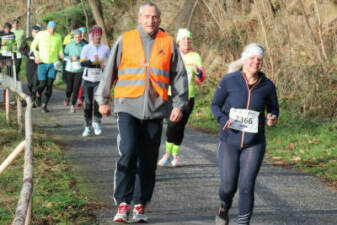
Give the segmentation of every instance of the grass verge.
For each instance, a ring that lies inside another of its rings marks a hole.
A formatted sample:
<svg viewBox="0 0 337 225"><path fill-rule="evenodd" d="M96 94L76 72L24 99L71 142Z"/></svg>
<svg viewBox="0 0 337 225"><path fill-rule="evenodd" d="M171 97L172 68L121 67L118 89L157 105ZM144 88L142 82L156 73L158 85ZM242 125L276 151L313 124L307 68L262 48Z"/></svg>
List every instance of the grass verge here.
<svg viewBox="0 0 337 225"><path fill-rule="evenodd" d="M76 180L72 177L71 168L67 166L63 157L60 146L55 144L52 137L35 128L34 133L34 157L33 161L34 165L34 174L33 211L32 224L38 225L47 224L76 224L89 225L96 224L92 211L97 205L79 192L76 187ZM0 224L10 224L13 220L20 191L22 186L23 162L22 154L16 161L1 174L0 185ZM18 134L16 125L7 126L3 112L2 110L0 113L0 146L3 146L0 152L0 162L2 162L10 153L25 137Z"/></svg>

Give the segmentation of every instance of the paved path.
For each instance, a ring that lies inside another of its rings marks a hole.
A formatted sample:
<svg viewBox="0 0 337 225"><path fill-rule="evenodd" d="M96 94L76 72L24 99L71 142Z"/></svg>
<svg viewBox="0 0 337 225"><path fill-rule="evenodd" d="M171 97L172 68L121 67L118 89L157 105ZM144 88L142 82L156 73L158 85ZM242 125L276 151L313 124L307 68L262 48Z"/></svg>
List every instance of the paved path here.
<svg viewBox="0 0 337 225"><path fill-rule="evenodd" d="M151 220L149 224L172 225L207 225L214 224L214 217L218 204L217 190L219 185L219 176L217 166L217 136L198 132L192 129L187 129L181 153L184 167L178 168L158 168L157 173L157 179L155 191L152 202L148 207L147 212ZM96 213L100 224L112 224L115 208L113 201L113 190L114 168L118 155L116 147L116 120L112 117L103 119L103 135L96 137L81 138L81 133L83 129L83 111L79 110L75 114L71 114L63 105L64 92L55 91L50 104L51 113L43 114L38 110L34 110L34 123L52 133L60 135L63 142L66 146L65 153L66 159L75 169L80 188L86 189L91 199L105 203L108 207ZM257 180L255 200L255 209L251 225L337 225L337 192L333 189L328 187L318 179L293 169L275 167L265 161ZM231 224L236 224L237 208L237 200L236 198L230 212ZM162 143L160 156L165 151Z"/></svg>

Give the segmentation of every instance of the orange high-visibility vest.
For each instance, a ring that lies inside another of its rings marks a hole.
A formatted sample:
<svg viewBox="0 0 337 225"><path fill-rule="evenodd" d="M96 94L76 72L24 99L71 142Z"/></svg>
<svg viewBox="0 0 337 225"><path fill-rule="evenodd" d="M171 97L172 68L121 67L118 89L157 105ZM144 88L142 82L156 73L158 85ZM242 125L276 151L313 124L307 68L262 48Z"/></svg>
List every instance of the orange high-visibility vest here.
<svg viewBox="0 0 337 225"><path fill-rule="evenodd" d="M122 56L118 71L118 76L114 91L114 98L136 98L141 96L144 94L146 87L146 74L149 74L149 78L152 85L161 98L166 101L168 100L168 87L170 83L170 69L173 46L173 38L164 32L159 30L156 36L150 55L149 62L146 62L145 54L140 35L137 29L127 32L122 35Z"/></svg>

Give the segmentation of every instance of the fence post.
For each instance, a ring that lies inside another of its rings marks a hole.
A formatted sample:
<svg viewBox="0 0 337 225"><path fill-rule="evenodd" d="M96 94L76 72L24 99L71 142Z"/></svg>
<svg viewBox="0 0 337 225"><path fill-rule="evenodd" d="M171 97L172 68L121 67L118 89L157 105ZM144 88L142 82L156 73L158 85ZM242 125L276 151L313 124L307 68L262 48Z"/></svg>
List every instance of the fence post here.
<svg viewBox="0 0 337 225"><path fill-rule="evenodd" d="M7 124L10 124L10 97L9 97L10 95L9 88L6 88L5 91L5 102L6 118Z"/></svg>
<svg viewBox="0 0 337 225"><path fill-rule="evenodd" d="M23 131L23 125L22 120L23 122L22 107L22 102L20 96L17 96L17 117L18 127L18 131L21 135Z"/></svg>
<svg viewBox="0 0 337 225"><path fill-rule="evenodd" d="M28 207L25 220L25 225L29 225L31 224L32 208L32 200L33 194L31 194Z"/></svg>

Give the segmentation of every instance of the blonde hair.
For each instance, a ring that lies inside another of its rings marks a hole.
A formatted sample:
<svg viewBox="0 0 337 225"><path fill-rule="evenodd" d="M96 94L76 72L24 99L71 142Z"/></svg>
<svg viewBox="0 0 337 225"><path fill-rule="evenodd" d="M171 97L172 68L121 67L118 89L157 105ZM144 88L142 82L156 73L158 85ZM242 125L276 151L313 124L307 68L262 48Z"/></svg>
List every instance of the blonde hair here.
<svg viewBox="0 0 337 225"><path fill-rule="evenodd" d="M231 73L236 71L242 68L243 64L244 63L240 60L242 59L238 59L238 60L232 62L227 65L227 73Z"/></svg>

